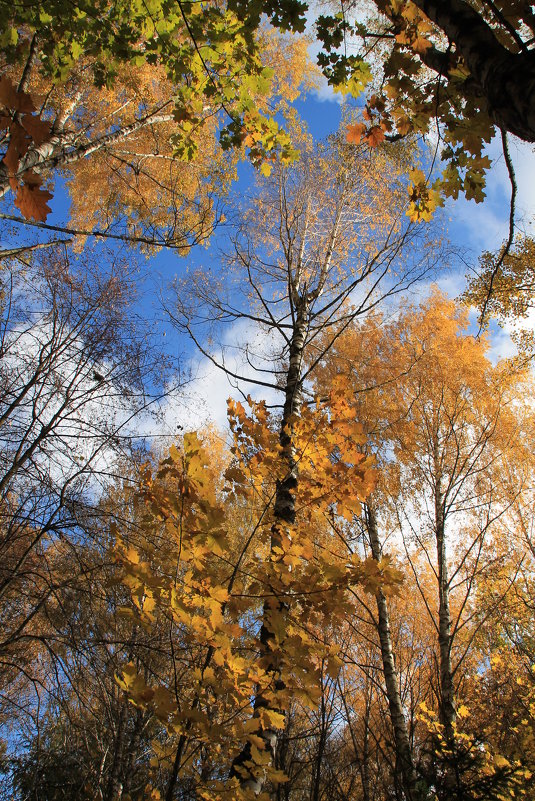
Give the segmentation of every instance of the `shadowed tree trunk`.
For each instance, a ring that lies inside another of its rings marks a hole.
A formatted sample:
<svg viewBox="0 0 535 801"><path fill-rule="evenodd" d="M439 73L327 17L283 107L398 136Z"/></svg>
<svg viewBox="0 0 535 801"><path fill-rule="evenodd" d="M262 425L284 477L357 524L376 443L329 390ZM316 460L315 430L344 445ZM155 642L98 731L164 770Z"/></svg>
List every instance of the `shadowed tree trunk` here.
<svg viewBox="0 0 535 801"><path fill-rule="evenodd" d="M498 126L529 142L535 141L535 51L526 49L515 53L503 46L480 14L468 3L461 0L414 0L415 4L440 28L462 56L471 74L470 79L477 94L481 94L487 100L490 115ZM423 60L427 63L424 53Z"/></svg>
<svg viewBox="0 0 535 801"><path fill-rule="evenodd" d="M390 626L388 604L383 591L379 588L376 593L378 620L377 628L379 637L385 685L393 731L397 762L404 793L408 801L414 801L425 797L425 792L422 787L418 787L418 779L414 763L408 730L399 689L399 679L395 664ZM372 555L375 560L379 560L382 555L377 526L377 519L372 499L368 498L365 510L366 524Z"/></svg>
<svg viewBox="0 0 535 801"><path fill-rule="evenodd" d="M298 467L295 457L293 430L294 420L299 414L302 401L302 379L304 351L307 333L310 301L307 296L296 299L296 314L289 351L289 362L284 392L284 403L279 436L281 456L285 469L285 475L277 484L274 508L274 522L271 529L270 560L276 563L281 557L282 536L285 527L294 525L296 516L295 493L298 482ZM266 665L267 671L272 677L272 687L276 694L284 689L284 682L281 676L284 648L275 644L275 638L270 625L271 616L283 617L283 629L288 605L274 593L264 601L262 626L260 636L260 658ZM252 790L256 795L261 791L264 783L264 774L256 768L252 770L246 765L251 759L251 745L248 740L232 765L231 776L238 776L243 790ZM265 749L270 755L271 763L274 764L278 729L261 727L255 734L263 740ZM254 702L254 714L265 708L273 709L273 705L263 692L258 692ZM284 713L282 709L276 707L275 712Z"/></svg>

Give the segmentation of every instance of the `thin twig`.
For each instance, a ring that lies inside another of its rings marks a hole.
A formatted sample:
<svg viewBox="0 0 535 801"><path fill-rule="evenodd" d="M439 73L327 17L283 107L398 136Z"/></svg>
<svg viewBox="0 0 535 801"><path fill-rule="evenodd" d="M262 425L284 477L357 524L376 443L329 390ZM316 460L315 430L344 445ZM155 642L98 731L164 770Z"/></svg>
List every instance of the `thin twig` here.
<svg viewBox="0 0 535 801"><path fill-rule="evenodd" d="M97 229L89 230L71 228L71 227L53 225L41 222L37 222L13 215L1 213L0 219L9 220L24 225L28 225L42 229L54 231L69 234L75 236L83 236L103 238L107 238L130 243L140 243L159 248L166 248L180 250L190 250L192 243L187 242L179 244L175 242L163 240L159 241L152 238L139 235L115 234ZM193 244L196 244L199 240L195 239Z"/></svg>
<svg viewBox="0 0 535 801"><path fill-rule="evenodd" d="M503 153L508 173L511 186L511 193L509 217L509 229L508 238L492 271L485 300L481 311L479 327L477 337L479 337L484 327L488 305L491 300L494 282L503 264L506 257L509 253L514 240L515 212L517 189L516 178L508 144L507 132L502 127L500 130L501 134Z"/></svg>

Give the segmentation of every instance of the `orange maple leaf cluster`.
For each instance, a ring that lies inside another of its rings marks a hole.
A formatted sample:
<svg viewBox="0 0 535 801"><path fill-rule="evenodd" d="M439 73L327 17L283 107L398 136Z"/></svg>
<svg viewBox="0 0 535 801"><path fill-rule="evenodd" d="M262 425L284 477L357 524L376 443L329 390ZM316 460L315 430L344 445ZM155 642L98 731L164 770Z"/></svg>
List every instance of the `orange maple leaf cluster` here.
<svg viewBox="0 0 535 801"><path fill-rule="evenodd" d="M46 141L50 133L51 125L38 115L31 95L14 87L10 79L4 76L0 80L0 104L4 107L0 112L0 130L5 131L4 137L9 138L8 146L2 160L8 172L9 182L15 194L15 205L26 219L32 218L38 221L45 221L50 209L47 202L53 197L50 192L41 188L43 179L31 169L21 170L21 162L31 147L39 146Z"/></svg>

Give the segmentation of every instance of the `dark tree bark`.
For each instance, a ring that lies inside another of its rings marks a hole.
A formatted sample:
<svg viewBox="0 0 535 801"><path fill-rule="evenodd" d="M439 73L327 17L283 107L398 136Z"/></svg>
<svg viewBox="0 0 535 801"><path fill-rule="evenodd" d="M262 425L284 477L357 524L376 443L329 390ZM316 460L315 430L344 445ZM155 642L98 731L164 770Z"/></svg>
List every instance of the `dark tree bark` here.
<svg viewBox="0 0 535 801"><path fill-rule="evenodd" d="M415 4L440 28L462 56L470 72L473 89L487 100L490 116L498 126L528 142L535 142L535 50L523 49L519 52L513 52L499 42L490 26L474 8L462 0L414 0Z"/></svg>
<svg viewBox="0 0 535 801"><path fill-rule="evenodd" d="M295 457L295 448L293 434L293 423L301 408L302 398L302 380L304 353L309 320L310 299L306 295L296 299L296 315L289 350L289 362L284 391L284 403L279 436L281 455L285 469L284 478L277 483L274 507L274 522L271 529L270 556L271 561L277 561L281 545L281 533L285 526L294 525L296 516L295 496L298 480L298 467ZM275 596L264 601L263 620L260 636L260 659L267 663L267 672L272 675L274 691L282 691L285 683L281 677L281 649L273 646L274 636L270 628L269 620L273 612L284 615L286 610L286 603ZM230 776L238 776L243 790L252 790L256 795L261 792L265 780L262 772L249 770L246 763L251 760L251 744L247 742L233 763ZM264 743L264 748L270 755L273 765L279 731L273 727L259 729L256 734ZM273 708L272 702L266 698L264 693L260 692L255 696L254 713L262 709ZM281 709L273 710L282 713Z"/></svg>
<svg viewBox="0 0 535 801"><path fill-rule="evenodd" d="M449 586L447 562L445 530L444 498L441 486L441 474L439 465L440 457L437 441L435 439L435 451L434 455L436 476L435 483L435 531L437 555L439 606L438 636L439 642L440 700L440 719L445 728L446 740L453 743L454 735L454 725L456 717L454 698L453 675L451 661L451 630L452 626L449 599Z"/></svg>
<svg viewBox="0 0 535 801"><path fill-rule="evenodd" d="M408 801L415 801L426 796L422 788L418 786L418 778L414 763L408 730L399 689L399 678L395 664L390 625L388 605L384 594L380 588L376 594L378 621L377 629L379 637L386 691L393 731L396 754L403 790ZM373 558L377 560L381 559L381 549L377 526L377 521L373 503L369 498L366 507L366 525Z"/></svg>

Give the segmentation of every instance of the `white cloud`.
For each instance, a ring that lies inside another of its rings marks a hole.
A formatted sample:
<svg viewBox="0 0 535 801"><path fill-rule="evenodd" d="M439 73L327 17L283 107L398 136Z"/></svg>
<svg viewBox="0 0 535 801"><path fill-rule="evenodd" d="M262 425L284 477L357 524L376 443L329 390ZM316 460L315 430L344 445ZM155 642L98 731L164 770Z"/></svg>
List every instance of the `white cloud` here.
<svg viewBox="0 0 535 801"><path fill-rule="evenodd" d="M487 175L486 198L484 202L478 204L461 197L454 201L449 201L446 208L451 224L451 232L454 239L465 245L471 252L474 260L484 250L496 250L508 236L511 187L500 141L496 138L486 151L492 160L492 165ZM535 234L533 227L535 216L535 156L532 146L511 137L509 148L514 167L517 185L516 216L517 228Z"/></svg>
<svg viewBox="0 0 535 801"><path fill-rule="evenodd" d="M185 430L195 430L212 423L223 431L227 425L227 401L229 397L240 399L249 394L256 400L264 399L268 404L281 404L281 392L267 386L259 386L231 376L235 374L247 379L256 379L270 384L276 378L269 373L256 371L254 366L267 370L275 366L274 357L280 350L280 339L275 332L268 332L250 321L240 320L227 328L220 348L214 350L214 359L220 364L225 366L228 372L201 355L192 358L186 368L186 372L192 376L186 386L168 395L161 407L161 431L173 436L179 432L178 425ZM154 431L154 424L147 420L147 425Z"/></svg>
<svg viewBox="0 0 535 801"><path fill-rule="evenodd" d="M518 189L517 206L517 217L520 225L525 226L527 233L535 234L533 227L535 223L535 154L533 145L521 141L515 138L511 141L510 149L515 168Z"/></svg>
<svg viewBox="0 0 535 801"><path fill-rule="evenodd" d="M323 102L331 102L341 106L344 101L344 96L339 92L335 92L332 86L329 85L326 78L322 75L319 79L319 86L313 90L313 94L318 101Z"/></svg>

